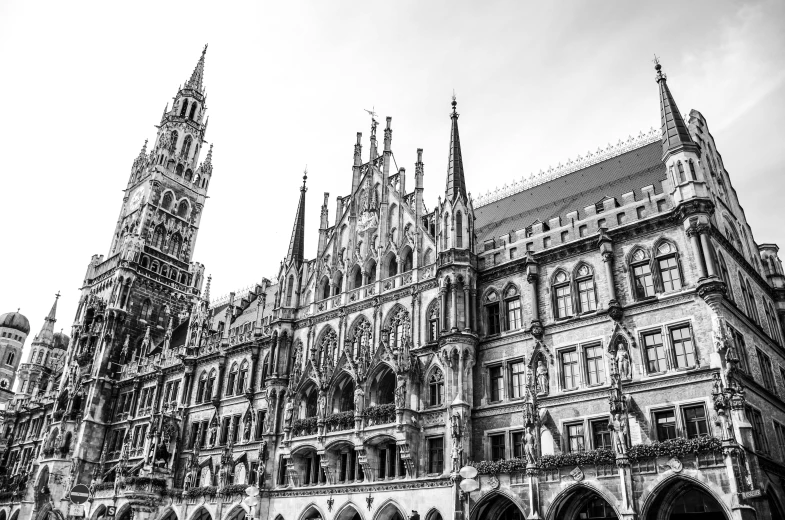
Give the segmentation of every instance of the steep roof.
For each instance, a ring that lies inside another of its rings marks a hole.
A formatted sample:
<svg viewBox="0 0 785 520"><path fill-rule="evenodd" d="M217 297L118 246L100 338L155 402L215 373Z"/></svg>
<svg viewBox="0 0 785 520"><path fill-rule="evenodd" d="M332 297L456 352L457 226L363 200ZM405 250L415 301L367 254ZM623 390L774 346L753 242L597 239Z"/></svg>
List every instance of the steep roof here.
<svg viewBox="0 0 785 520"><path fill-rule="evenodd" d="M186 83L186 87L201 91L203 86L204 68L205 56L207 48L207 45L205 45L200 58L190 78Z"/></svg>
<svg viewBox="0 0 785 520"><path fill-rule="evenodd" d="M307 174L307 169L303 176L303 184L300 189L300 197L287 255L286 260L287 264L293 260L298 267L302 264L304 257L304 233L305 211L305 195L307 190L306 186Z"/></svg>
<svg viewBox="0 0 785 520"><path fill-rule="evenodd" d="M662 145L662 157L665 158L671 153L684 149L690 149L697 152L698 148L692 140L688 129L679 110L667 84L667 77L661 70L661 65L656 62L655 69L657 73L655 78L659 88L661 115L662 134L663 138Z"/></svg>
<svg viewBox="0 0 785 520"><path fill-rule="evenodd" d="M537 220L547 223L549 219L559 216L563 217L568 213L577 210L583 219L583 208L597 203L606 197L621 199L621 195L634 191L637 198L641 198L641 188L652 184L658 193L662 191L661 183L667 178L665 166L662 161L660 142L654 142L597 163L475 209L476 222L475 227L479 244L488 239L527 227Z"/></svg>

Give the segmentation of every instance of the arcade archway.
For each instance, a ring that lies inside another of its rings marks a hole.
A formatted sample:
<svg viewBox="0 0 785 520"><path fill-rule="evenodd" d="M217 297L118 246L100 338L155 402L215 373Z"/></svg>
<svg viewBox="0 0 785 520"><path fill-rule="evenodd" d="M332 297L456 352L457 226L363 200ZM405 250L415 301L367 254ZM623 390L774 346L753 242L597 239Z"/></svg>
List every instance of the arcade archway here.
<svg viewBox="0 0 785 520"><path fill-rule="evenodd" d="M548 518L552 520L616 520L618 517L615 507L610 503L596 490L588 487L581 486L576 489L563 495L555 500L552 506Z"/></svg>
<svg viewBox="0 0 785 520"><path fill-rule="evenodd" d="M503 494L497 493L481 503L477 507L476 513L473 517L473 520L522 520L525 518L523 513L519 507L509 498Z"/></svg>
<svg viewBox="0 0 785 520"><path fill-rule="evenodd" d="M678 477L654 492L647 505L643 508L642 518L649 520L725 520L729 518L724 507L718 498L697 482Z"/></svg>

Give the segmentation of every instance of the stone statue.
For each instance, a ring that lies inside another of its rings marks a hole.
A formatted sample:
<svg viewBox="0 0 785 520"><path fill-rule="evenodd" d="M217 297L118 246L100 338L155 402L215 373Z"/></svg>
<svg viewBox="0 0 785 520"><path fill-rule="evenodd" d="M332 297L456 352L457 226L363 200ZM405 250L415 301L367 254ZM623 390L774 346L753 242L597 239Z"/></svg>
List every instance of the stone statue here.
<svg viewBox="0 0 785 520"><path fill-rule="evenodd" d="M616 363L618 372L623 379L631 379L632 375L631 370L630 356L625 343L620 342L616 354Z"/></svg>
<svg viewBox="0 0 785 520"><path fill-rule="evenodd" d="M548 394L549 390L549 378L547 369L542 359L539 359L537 365L536 373L537 383L537 393L542 394Z"/></svg>
<svg viewBox="0 0 785 520"><path fill-rule="evenodd" d="M268 409L268 413L266 413L264 417L263 428L263 432L268 433L270 432L271 426L271 415L272 415Z"/></svg>
<svg viewBox="0 0 785 520"><path fill-rule="evenodd" d="M213 422L210 427L210 436L209 441L210 445L215 445L217 440L217 423Z"/></svg>
<svg viewBox="0 0 785 520"><path fill-rule="evenodd" d="M524 453L527 464L536 464L535 445L535 440L534 436L532 432L533 428L526 428L525 432L524 441L525 439Z"/></svg>
<svg viewBox="0 0 785 520"><path fill-rule="evenodd" d="M462 437L461 433L461 417L458 412L454 412L451 417L451 435L454 440L454 442Z"/></svg>
<svg viewBox="0 0 785 520"><path fill-rule="evenodd" d="M452 461L452 471L457 473L460 469L460 450L457 442L454 441L452 447L451 455Z"/></svg>
<svg viewBox="0 0 785 520"><path fill-rule="evenodd" d="M406 408L406 383L404 379L400 378L396 387L395 392L395 402L396 408Z"/></svg>
<svg viewBox="0 0 785 520"><path fill-rule="evenodd" d="M243 437L246 442L250 441L251 435L251 421L250 419L245 421L244 432L244 433Z"/></svg>
<svg viewBox="0 0 785 520"><path fill-rule="evenodd" d="M326 407L327 403L326 396L324 391L320 391L319 393L317 405L317 416L320 421L324 419L326 415Z"/></svg>
<svg viewBox="0 0 785 520"><path fill-rule="evenodd" d="M361 386L357 385L354 392L354 406L355 412L360 412L363 410L364 398L364 392Z"/></svg>
<svg viewBox="0 0 785 520"><path fill-rule="evenodd" d="M620 418L620 414L615 414L609 424L609 429L611 433L611 439L614 450L617 455L626 455L626 434L625 427Z"/></svg>
<svg viewBox="0 0 785 520"><path fill-rule="evenodd" d="M284 413L284 423L285 427L290 428L291 426L293 415L293 406L291 398L286 401Z"/></svg>

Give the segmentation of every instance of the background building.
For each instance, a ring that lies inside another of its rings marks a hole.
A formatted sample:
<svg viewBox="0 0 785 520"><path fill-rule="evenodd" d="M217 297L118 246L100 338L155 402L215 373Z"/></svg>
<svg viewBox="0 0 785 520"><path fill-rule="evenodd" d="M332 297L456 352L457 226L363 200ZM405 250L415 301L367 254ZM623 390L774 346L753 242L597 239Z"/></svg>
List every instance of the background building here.
<svg viewBox="0 0 785 520"><path fill-rule="evenodd" d="M659 65L655 68L662 128L573 161L484 200L471 200L461 153L457 106L453 98L445 190L431 210L425 206L423 150L418 150L412 187L405 168L392 168L392 119L387 117L379 144L373 119L367 156L357 133L349 192L336 198L331 220L328 193L322 199L316 257L305 258L306 174L303 178L289 246L276 277L212 302L202 266L190 258L212 173L212 146L199 164L206 130L203 53L193 73L162 116L154 145L134 161L108 257L95 256L89 264L59 379L41 396L44 369L26 369L21 394L5 421L11 425L0 520L67 515L67 491L77 482L92 487L85 516L104 519L115 506L117 519L199 520L244 518L246 489L251 483L262 489L253 517L279 520L434 519L605 518L782 518L785 450L785 361L781 322L785 309L785 280L775 244L757 245L703 115L693 110L684 121ZM475 466L480 489L469 495L461 490L460 467ZM54 308L34 346L46 355L58 341L42 341L54 323Z"/></svg>

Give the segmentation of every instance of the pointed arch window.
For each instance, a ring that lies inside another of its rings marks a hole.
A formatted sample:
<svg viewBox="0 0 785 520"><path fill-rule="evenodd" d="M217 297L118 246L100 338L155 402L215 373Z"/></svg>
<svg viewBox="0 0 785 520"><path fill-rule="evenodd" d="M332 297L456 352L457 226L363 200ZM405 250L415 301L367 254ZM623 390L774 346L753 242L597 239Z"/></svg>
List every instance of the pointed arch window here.
<svg viewBox="0 0 785 520"><path fill-rule="evenodd" d="M287 282L286 305L288 307L292 305L293 290L294 280L294 276L290 275Z"/></svg>
<svg viewBox="0 0 785 520"><path fill-rule="evenodd" d="M173 197L171 192L166 192L163 197L161 207L165 210L170 210L173 201Z"/></svg>
<svg viewBox="0 0 785 520"><path fill-rule="evenodd" d="M717 254L716 259L719 266L720 275L723 280L726 284L727 296L731 302L735 300L733 291L733 287L732 283L726 263L722 254Z"/></svg>
<svg viewBox="0 0 785 520"><path fill-rule="evenodd" d="M648 255L643 249L638 249L633 254L631 260L631 271L634 291L636 299L642 299L656 295L655 294L654 282Z"/></svg>
<svg viewBox="0 0 785 520"><path fill-rule="evenodd" d="M692 181L697 181L697 175L695 166L694 162L691 158L688 162L689 169Z"/></svg>
<svg viewBox="0 0 785 520"><path fill-rule="evenodd" d="M360 267L359 266L355 266L353 274L353 288L358 288L362 286L363 285L362 280L362 271Z"/></svg>
<svg viewBox="0 0 785 520"><path fill-rule="evenodd" d="M576 281L578 296L579 311L583 313L596 311L596 296L593 270L586 264L580 266L576 274Z"/></svg>
<svg viewBox="0 0 785 520"><path fill-rule="evenodd" d="M207 384L206 384L204 400L208 401L212 399L216 378L216 373L215 369L211 369L211 370L207 379Z"/></svg>
<svg viewBox="0 0 785 520"><path fill-rule="evenodd" d="M559 319L570 318L573 314L572 295L571 291L570 280L565 271L559 271L554 278L553 287L555 318Z"/></svg>
<svg viewBox="0 0 785 520"><path fill-rule="evenodd" d="M755 323L760 324L760 318L758 313L757 304L756 298L749 281L747 279L747 291L749 300L749 304L750 316L755 322Z"/></svg>
<svg viewBox="0 0 785 520"><path fill-rule="evenodd" d="M193 142L193 138L189 135L188 134L184 140L184 142L181 151L181 157L185 158L187 160L189 157L190 150Z"/></svg>
<svg viewBox="0 0 785 520"><path fill-rule="evenodd" d="M324 276L321 281L319 295L321 299L326 299L330 297L330 284L328 276Z"/></svg>
<svg viewBox="0 0 785 520"><path fill-rule="evenodd" d="M390 331L389 342L390 349L399 349L403 347L405 341L409 340L410 332L410 326L409 313L400 307L392 317L389 324Z"/></svg>
<svg viewBox="0 0 785 520"><path fill-rule="evenodd" d="M370 348L372 337L371 325L364 317L360 322L355 325L351 334L351 355L354 360L358 360L365 356L366 354L370 356Z"/></svg>
<svg viewBox="0 0 785 520"><path fill-rule="evenodd" d="M428 316L428 341L431 343L438 341L439 321L439 311L438 306L434 305L429 311Z"/></svg>
<svg viewBox="0 0 785 520"><path fill-rule="evenodd" d="M522 323L520 294L517 287L511 284L505 291L504 298L506 326L506 330L515 330L521 327Z"/></svg>
<svg viewBox="0 0 785 520"><path fill-rule="evenodd" d="M677 165L677 183L680 184L686 182L684 167L682 162L678 160Z"/></svg>
<svg viewBox="0 0 785 520"><path fill-rule="evenodd" d="M449 221L449 215L445 213L444 220L444 224L442 232L442 238L443 242L442 247L443 251L448 249L448 243Z"/></svg>
<svg viewBox="0 0 785 520"><path fill-rule="evenodd" d="M182 240L179 234L175 234L169 241L169 254L172 256L179 257L181 250L182 244Z"/></svg>
<svg viewBox="0 0 785 520"><path fill-rule="evenodd" d="M208 376L206 371L202 371L199 381L197 389L196 398L196 404L202 403L205 399L205 395Z"/></svg>
<svg viewBox="0 0 785 520"><path fill-rule="evenodd" d="M177 213L180 218L186 218L188 212L188 208L189 206L187 201L183 200L179 203Z"/></svg>
<svg viewBox="0 0 785 520"><path fill-rule="evenodd" d="M141 319L145 320L149 320L151 312L151 307L152 305L150 300L146 299L143 303L141 308L140 317Z"/></svg>
<svg viewBox="0 0 785 520"><path fill-rule="evenodd" d="M182 107L181 105L180 117L185 117L187 113L188 108L188 104L189 104L187 100L183 100Z"/></svg>
<svg viewBox="0 0 785 520"><path fill-rule="evenodd" d="M197 106L196 102L194 102L193 104L192 102L191 108L189 114L189 119L194 120L196 112Z"/></svg>
<svg viewBox="0 0 785 520"><path fill-rule="evenodd" d="M495 291L491 291L486 295L484 304L486 317L487 331L488 335L495 335L501 333L500 314L500 304L498 296Z"/></svg>
<svg viewBox="0 0 785 520"><path fill-rule="evenodd" d="M230 369L228 376L226 390L226 396L230 396L234 395L235 391L235 385L238 373L238 367L237 363L233 363Z"/></svg>
<svg viewBox="0 0 785 520"><path fill-rule="evenodd" d="M663 242L657 247L656 254L656 263L661 284L664 292L672 292L682 290L682 280L676 248L668 242Z"/></svg>
<svg viewBox="0 0 785 520"><path fill-rule="evenodd" d="M179 135L177 131L173 131L170 135L169 152L172 153L175 151L176 147L179 137Z"/></svg>
<svg viewBox="0 0 785 520"><path fill-rule="evenodd" d="M463 248L463 236L462 217L462 213L458 210L455 214L456 241L456 248Z"/></svg>
<svg viewBox="0 0 785 520"><path fill-rule="evenodd" d="M429 378L429 406L439 406L443 404L444 400L444 376L441 370L437 368L434 370Z"/></svg>

